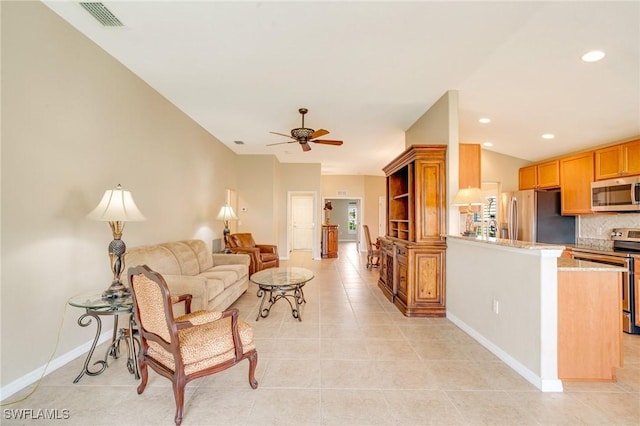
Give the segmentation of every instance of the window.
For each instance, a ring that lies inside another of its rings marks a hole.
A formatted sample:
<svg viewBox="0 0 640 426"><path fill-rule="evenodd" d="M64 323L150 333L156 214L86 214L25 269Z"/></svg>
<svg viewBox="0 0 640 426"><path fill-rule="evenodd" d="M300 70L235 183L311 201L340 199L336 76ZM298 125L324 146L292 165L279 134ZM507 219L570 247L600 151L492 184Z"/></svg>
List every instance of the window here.
<svg viewBox="0 0 640 426"><path fill-rule="evenodd" d="M351 204L348 208L348 234L355 234L357 229L357 206Z"/></svg>

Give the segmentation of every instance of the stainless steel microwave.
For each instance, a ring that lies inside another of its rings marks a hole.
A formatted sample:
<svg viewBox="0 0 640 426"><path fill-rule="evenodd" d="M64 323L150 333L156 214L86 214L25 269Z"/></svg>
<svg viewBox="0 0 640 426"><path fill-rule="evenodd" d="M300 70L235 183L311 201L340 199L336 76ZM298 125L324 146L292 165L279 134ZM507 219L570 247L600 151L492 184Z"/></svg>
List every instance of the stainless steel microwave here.
<svg viewBox="0 0 640 426"><path fill-rule="evenodd" d="M640 176L635 177L621 178L599 181L591 183L591 205L593 211L604 211L608 212L623 211L635 211L640 212Z"/></svg>

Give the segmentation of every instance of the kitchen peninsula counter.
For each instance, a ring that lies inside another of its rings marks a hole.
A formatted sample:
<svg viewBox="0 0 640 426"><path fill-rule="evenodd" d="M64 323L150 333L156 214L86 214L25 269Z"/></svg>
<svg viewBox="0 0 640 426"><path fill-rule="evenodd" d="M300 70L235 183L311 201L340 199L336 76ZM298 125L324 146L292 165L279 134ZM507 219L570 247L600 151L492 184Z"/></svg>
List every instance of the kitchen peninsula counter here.
<svg viewBox="0 0 640 426"><path fill-rule="evenodd" d="M471 238L447 235L447 317L542 391L562 392L562 380L611 380L611 373L619 364L621 325L614 332L612 322L621 321L620 313L619 281L623 268L564 258L560 258L565 245L542 244L493 238ZM574 354L572 362L577 365L576 358L585 359L585 354L575 355L576 351L593 349L581 349L569 340L571 332L587 339L593 337L580 315L585 315L589 320L602 321L603 317L594 309L603 304L607 305L605 316L610 320L602 334L609 341L596 343L606 346L605 350L619 355L617 360L606 359L604 363L608 366L609 378L591 377L592 372L587 371L587 377L565 373L563 360L566 353ZM591 301L606 294L606 298L593 305L577 306L565 303L575 297L578 292ZM602 282L606 282L607 290L600 288L601 293L591 291L602 287ZM586 284L590 281L600 281L600 285ZM566 335L565 325L569 325L571 331Z"/></svg>

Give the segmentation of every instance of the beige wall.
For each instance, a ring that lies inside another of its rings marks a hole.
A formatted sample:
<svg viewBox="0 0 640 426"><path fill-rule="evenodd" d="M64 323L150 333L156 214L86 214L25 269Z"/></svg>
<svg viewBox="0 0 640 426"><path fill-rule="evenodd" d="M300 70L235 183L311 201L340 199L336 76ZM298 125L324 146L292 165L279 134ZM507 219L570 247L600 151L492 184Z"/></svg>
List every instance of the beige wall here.
<svg viewBox="0 0 640 426"><path fill-rule="evenodd" d="M369 226L373 239L377 234L377 229L379 221L378 206L379 197L386 197L386 177L380 176L360 175L356 176L334 175L328 175L321 178L322 188L322 198L358 198L362 199L362 207L363 211L361 223Z"/></svg>
<svg viewBox="0 0 640 426"><path fill-rule="evenodd" d="M501 154L483 149L481 157L482 182L500 182L501 191L514 191L518 190L518 174L519 169L532 163L526 160Z"/></svg>
<svg viewBox="0 0 640 426"><path fill-rule="evenodd" d="M101 50L39 2L2 2L2 264L2 386L44 365L53 351L59 330L61 343L56 355L65 353L90 340L95 332L94 326L82 328L75 323L82 311L67 306L61 331L60 324L67 299L80 293L101 291L110 283L111 277L107 252L111 234L107 224L88 220L85 216L98 202L105 190L120 184L130 191L148 221L127 224L122 239L130 246L195 237L208 241L221 237L223 224L214 218L224 201L224 189L236 187L235 159L236 155L110 56Z"/></svg>
<svg viewBox="0 0 640 426"><path fill-rule="evenodd" d="M238 197L238 211L237 232L243 233L247 232L252 233L255 241L260 244L276 244L278 239L277 214L276 208L277 204L274 195L277 183L279 162L273 155L243 155L236 158L237 167Z"/></svg>
<svg viewBox="0 0 640 426"><path fill-rule="evenodd" d="M449 206L458 189L459 151L458 147L459 141L458 96L457 90L449 90L435 103L413 124L405 131L405 143L406 147L423 144L443 144L448 145L446 170L447 206ZM448 208L447 223L448 232L457 234L459 229L459 215L457 209Z"/></svg>
<svg viewBox="0 0 640 426"><path fill-rule="evenodd" d="M315 258L320 258L320 239L321 227L320 229L322 207L320 201L319 196L321 189L321 165L317 163L294 164L284 163L280 165L279 183L278 181L279 188L277 196L278 203L280 207L278 219L280 226L280 231L278 244L279 248L279 253L281 258L288 258L288 254L287 249L291 243L286 238L291 235L291 227L288 222L289 218L287 207L289 204L288 196L290 192L303 192L313 194L316 199L315 216L315 221L317 229L314 236L313 250L311 256Z"/></svg>

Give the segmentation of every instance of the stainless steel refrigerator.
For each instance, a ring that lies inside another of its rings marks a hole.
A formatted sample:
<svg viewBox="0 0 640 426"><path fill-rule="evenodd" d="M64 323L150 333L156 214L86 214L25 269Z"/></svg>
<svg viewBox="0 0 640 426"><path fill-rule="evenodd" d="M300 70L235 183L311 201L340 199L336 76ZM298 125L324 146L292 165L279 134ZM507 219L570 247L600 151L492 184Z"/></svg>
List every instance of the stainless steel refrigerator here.
<svg viewBox="0 0 640 426"><path fill-rule="evenodd" d="M561 208L560 191L543 191L527 190L525 191L505 192L501 194L500 215L500 237L515 240L557 244L576 244L576 221L575 216L561 216Z"/></svg>

